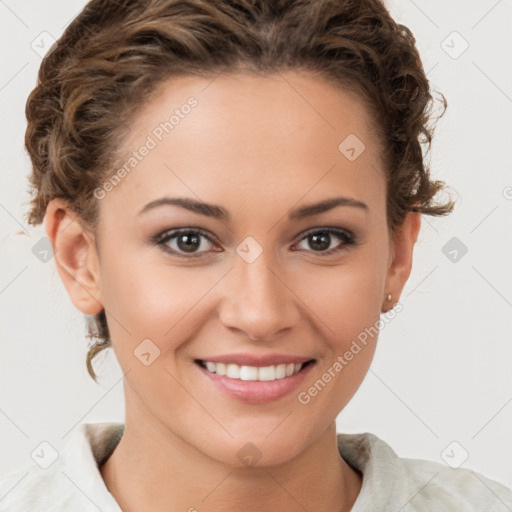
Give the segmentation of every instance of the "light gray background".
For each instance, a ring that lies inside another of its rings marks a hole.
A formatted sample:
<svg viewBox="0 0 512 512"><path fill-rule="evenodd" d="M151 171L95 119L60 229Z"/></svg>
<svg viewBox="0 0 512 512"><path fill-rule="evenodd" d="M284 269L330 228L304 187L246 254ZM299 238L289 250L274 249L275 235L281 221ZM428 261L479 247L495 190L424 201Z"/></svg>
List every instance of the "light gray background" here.
<svg viewBox="0 0 512 512"><path fill-rule="evenodd" d="M382 331L373 366L356 396L339 417L338 430L346 432L372 432L386 440L400 456L443 461L460 461L469 455L462 465L512 487L512 423L511 274L512 190L511 159L511 0L428 2L424 0L388 2L392 14L414 32L431 85L445 94L450 107L438 127L431 158L432 175L448 181L458 201L455 213L439 220L425 217L417 246L413 272L402 296L403 311ZM0 217L1 240L0 293L1 317L1 441L0 476L31 463L30 454L44 439L60 451L77 425L84 422L124 421L122 374L111 351L96 358L96 368L102 377L99 386L87 375L85 360L87 345L84 316L72 306L51 260L44 264L32 254L32 247L44 234L43 227L31 228L22 221L28 199L26 177L31 168L22 144L25 128L24 105L34 85L41 58L30 46L45 31L57 38L86 1L28 1L0 0L0 36L2 45L0 87L2 134L0 141L1 172ZM454 263L442 252L443 246L456 236L469 250ZM467 50L455 59L465 41L451 32L456 31L470 44Z"/></svg>

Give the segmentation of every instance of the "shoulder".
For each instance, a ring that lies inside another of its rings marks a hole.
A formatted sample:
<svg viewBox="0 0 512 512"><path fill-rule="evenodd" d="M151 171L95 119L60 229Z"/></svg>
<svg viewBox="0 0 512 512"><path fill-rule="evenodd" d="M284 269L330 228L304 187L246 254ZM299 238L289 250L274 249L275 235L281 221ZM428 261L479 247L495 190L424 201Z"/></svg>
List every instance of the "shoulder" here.
<svg viewBox="0 0 512 512"><path fill-rule="evenodd" d="M62 465L55 462L54 467L44 470L36 464L28 465L21 469L13 472L0 479L0 512L15 512L28 511L35 512L65 510L75 502L73 498L77 490L72 488L72 482L66 478L66 474L62 470Z"/></svg>
<svg viewBox="0 0 512 512"><path fill-rule="evenodd" d="M418 489L418 496L410 499L412 504L439 504L450 510L479 511L483 510L496 512L512 510L512 491L507 487L472 470L464 468L452 468L436 462L423 460L400 458L401 463L404 469L404 474L408 474L411 484Z"/></svg>
<svg viewBox="0 0 512 512"><path fill-rule="evenodd" d="M386 505L406 512L432 510L438 511L475 511L510 512L512 508L512 490L503 485L469 469L463 468L452 468L444 464L432 461L399 457L388 444L373 434L338 434L338 446L341 455L349 464L363 473L363 486L352 512L357 512Z"/></svg>
<svg viewBox="0 0 512 512"><path fill-rule="evenodd" d="M34 463L12 472L0 479L0 512L56 512L74 510L97 512L99 508L104 512L119 512L120 510L104 484L99 469L99 464L114 448L122 433L123 424L115 423L99 423L95 424L82 424L76 429L60 454L56 454L55 460L47 460L45 464Z"/></svg>

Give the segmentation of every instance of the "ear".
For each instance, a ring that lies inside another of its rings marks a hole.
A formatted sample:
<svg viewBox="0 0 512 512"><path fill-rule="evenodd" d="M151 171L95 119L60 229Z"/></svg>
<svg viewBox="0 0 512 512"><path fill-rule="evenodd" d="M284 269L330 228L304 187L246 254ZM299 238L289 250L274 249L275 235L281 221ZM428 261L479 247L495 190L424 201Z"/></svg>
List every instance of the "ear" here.
<svg viewBox="0 0 512 512"><path fill-rule="evenodd" d="M391 293L391 301L384 299L383 311L389 310L392 305L398 302L404 286L410 275L412 267L413 255L413 249L418 237L421 223L421 214L416 212L407 214L403 222L394 235L391 246L391 256L387 274L385 291L386 295ZM386 309L385 304L389 305Z"/></svg>
<svg viewBox="0 0 512 512"><path fill-rule="evenodd" d="M93 237L65 200L59 198L49 202L45 216L45 229L48 237L52 243L57 270L74 306L86 315L94 315L100 312L103 308L100 290L100 279L98 255Z"/></svg>

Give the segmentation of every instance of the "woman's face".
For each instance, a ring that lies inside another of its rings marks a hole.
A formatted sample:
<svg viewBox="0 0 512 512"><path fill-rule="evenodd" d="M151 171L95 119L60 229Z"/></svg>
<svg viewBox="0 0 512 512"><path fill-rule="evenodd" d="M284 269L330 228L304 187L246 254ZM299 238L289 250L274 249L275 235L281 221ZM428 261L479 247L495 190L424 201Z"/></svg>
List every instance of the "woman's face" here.
<svg viewBox="0 0 512 512"><path fill-rule="evenodd" d="M362 335L378 323L380 313L392 307L385 297L389 291L396 302L408 275L414 235L396 245L387 230L385 181L374 121L358 98L305 73L289 72L270 76L222 75L214 79L184 77L169 81L131 124L128 138L124 142L118 179L97 188L100 216L96 278L89 291L105 309L114 351L125 376L126 423L155 437L164 431L217 460L240 466L251 458L269 466L293 458L322 436L359 387L369 367L375 348L376 336ZM335 200L328 207L311 206ZM190 207L179 206L176 201L187 201Z"/></svg>

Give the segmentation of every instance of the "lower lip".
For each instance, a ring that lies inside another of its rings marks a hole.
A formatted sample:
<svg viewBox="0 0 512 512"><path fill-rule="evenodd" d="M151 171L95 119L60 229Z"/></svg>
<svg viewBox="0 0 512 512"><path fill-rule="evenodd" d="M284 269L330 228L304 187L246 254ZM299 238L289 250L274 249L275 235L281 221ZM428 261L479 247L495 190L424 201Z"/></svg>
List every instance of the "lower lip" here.
<svg viewBox="0 0 512 512"><path fill-rule="evenodd" d="M195 364L210 381L215 386L232 397L250 403L257 404L275 401L287 395L297 388L303 381L314 365L316 363L310 363L296 374L284 378L271 381L245 381L238 379L233 379L210 372L199 365Z"/></svg>

